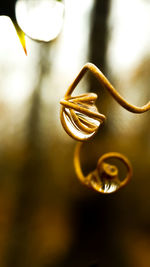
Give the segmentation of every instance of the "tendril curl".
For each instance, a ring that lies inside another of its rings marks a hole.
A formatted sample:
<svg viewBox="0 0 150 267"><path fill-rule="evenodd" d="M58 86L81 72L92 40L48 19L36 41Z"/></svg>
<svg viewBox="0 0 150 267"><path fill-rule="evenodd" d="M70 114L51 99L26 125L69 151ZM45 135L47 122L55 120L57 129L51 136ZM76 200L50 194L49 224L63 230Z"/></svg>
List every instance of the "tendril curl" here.
<svg viewBox="0 0 150 267"><path fill-rule="evenodd" d="M78 141L85 141L92 137L97 131L99 127L106 119L105 115L100 113L95 105L95 102L98 96L94 93L87 93L77 96L71 96L71 95L76 87L88 70L93 73L93 75L97 78L100 83L112 96L119 104L127 110L134 113L142 113L150 110L150 101L146 104L140 107L131 104L124 99L116 90L104 75L95 65L91 63L86 63L83 67L73 82L69 87L64 97L60 102L61 106L60 117L62 125L66 132L72 137Z"/></svg>
<svg viewBox="0 0 150 267"><path fill-rule="evenodd" d="M105 194L109 194L117 191L121 188L125 186L130 180L132 175L132 167L128 159L123 155L119 153L115 152L106 153L99 158L96 169L91 172L86 176L84 175L81 167L80 158L81 149L83 144L83 142L78 142L75 149L74 158L74 165L76 174L79 180L85 185L101 193ZM123 180L120 180L119 176L119 172L117 166L107 163L108 162L106 161L111 159L117 159L122 162L125 166L127 170L127 174Z"/></svg>
<svg viewBox="0 0 150 267"><path fill-rule="evenodd" d="M76 96L72 96L73 91L81 80L88 70L92 72L99 82L112 96L119 104L127 110L134 113L143 113L150 110L150 101L146 104L140 107L131 104L124 99L116 90L104 75L95 65L91 63L86 63L83 67L73 82L69 87L64 97L60 102L61 106L60 115L60 119L63 127L68 134L73 138L78 141L83 141L77 143L75 150L74 159L74 164L76 173L79 180L85 185L101 193L107 194L112 193L118 190L123 187L128 183L131 178L132 174L132 168L130 163L128 159L123 155L117 152L113 152L107 153L100 157L98 161L96 169L85 176L82 171L80 160L80 153L83 142L89 140L97 131L101 124L105 122L106 118L104 114L100 114L95 104L97 97L96 93L87 93ZM127 173L123 180L119 178L119 171L117 166L109 164L107 161L115 158L122 162L125 166L127 170Z"/></svg>

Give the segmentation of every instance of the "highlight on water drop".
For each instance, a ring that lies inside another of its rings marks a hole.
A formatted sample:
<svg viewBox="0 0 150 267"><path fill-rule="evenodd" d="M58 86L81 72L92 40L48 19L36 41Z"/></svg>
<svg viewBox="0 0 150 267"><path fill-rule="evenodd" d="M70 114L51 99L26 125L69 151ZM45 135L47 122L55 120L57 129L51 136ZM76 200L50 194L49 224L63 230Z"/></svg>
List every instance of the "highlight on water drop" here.
<svg viewBox="0 0 150 267"><path fill-rule="evenodd" d="M61 111L61 116L60 114L62 124L66 132L72 137L77 140L81 141L85 141L92 137L97 131L100 125L104 122L105 118L105 116L104 115L99 113L97 108L95 105L95 100L97 99L97 95L93 93L86 93L88 94L83 94L75 97L69 96L67 96L63 99L60 102L62 106Z"/></svg>

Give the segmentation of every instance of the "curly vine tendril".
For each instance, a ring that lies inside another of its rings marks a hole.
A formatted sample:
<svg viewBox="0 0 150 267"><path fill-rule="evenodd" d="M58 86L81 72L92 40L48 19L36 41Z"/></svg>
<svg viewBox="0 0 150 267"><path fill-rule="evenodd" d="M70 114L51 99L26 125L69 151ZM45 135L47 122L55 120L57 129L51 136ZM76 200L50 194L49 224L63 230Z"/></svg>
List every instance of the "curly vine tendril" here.
<svg viewBox="0 0 150 267"><path fill-rule="evenodd" d="M78 142L75 149L74 160L74 165L77 177L83 184L101 193L102 193L106 194L115 192L126 185L130 180L132 175L132 168L130 163L128 159L123 155L119 153L115 152L106 153L99 158L96 169L90 173L86 176L84 175L81 167L80 158L80 156L81 148L83 144L84 143ZM118 168L114 165L112 165L104 161L109 160L110 159L117 159L124 163L125 167L126 167L127 171L126 177L122 180L119 179L119 177Z"/></svg>
<svg viewBox="0 0 150 267"><path fill-rule="evenodd" d="M62 125L67 133L73 138L78 141L86 141L90 139L97 131L99 127L106 119L105 115L101 114L98 110L95 104L97 97L96 93L87 93L76 96L71 96L73 91L87 71L91 71L95 76L103 87L107 89L108 91L119 104L126 109L131 112L136 113L142 113L150 110L150 100L147 104L140 107L135 106L129 103L120 95L103 74L95 65L91 63L86 63L83 67L73 82L69 87L64 97L60 102L61 106L60 117ZM83 143L78 143L75 150L74 159L74 163L75 169L77 176L82 183L95 190L102 193L111 193L116 191L128 183L132 175L132 168L130 163L126 157L119 153L113 152L105 154L99 158L96 169L90 173L86 177L82 171L80 161L80 151ZM122 180L119 179L119 173L118 168L114 165L107 163L107 160L111 159L115 158L122 162L126 166L127 172L126 177Z"/></svg>

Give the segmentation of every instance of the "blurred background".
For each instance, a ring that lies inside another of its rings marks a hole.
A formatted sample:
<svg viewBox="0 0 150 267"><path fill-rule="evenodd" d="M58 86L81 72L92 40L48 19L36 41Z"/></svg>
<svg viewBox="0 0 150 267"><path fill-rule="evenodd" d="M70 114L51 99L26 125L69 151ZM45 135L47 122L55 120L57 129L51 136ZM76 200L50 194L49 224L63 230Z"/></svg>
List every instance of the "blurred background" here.
<svg viewBox="0 0 150 267"><path fill-rule="evenodd" d="M83 186L76 177L73 164L74 149L76 142L65 133L60 123L59 114L60 107L59 101L64 95L66 90L81 69L82 65L89 61L97 65L109 79L115 87L130 103L141 106L150 99L150 1L142 0L65 0L65 2L53 1L62 5L60 10L53 5L42 7L52 0L37 0L37 16L33 11L35 1L27 0L19 0L16 6L17 15L22 27L32 39L26 36L26 43L28 56L25 55L10 19L4 16L0 16L0 176L0 267L85 267L150 267L150 112L138 115L130 113L119 106L91 75L87 74L76 90L76 94L88 91L96 92L98 96L97 104L99 111L107 116L107 121L99 130L96 136L83 147L82 162L86 173L95 168L98 159L103 153L114 151L122 153L128 157L132 164L134 172L132 180L125 188L112 195L102 195ZM47 41L42 42L33 39Z"/></svg>

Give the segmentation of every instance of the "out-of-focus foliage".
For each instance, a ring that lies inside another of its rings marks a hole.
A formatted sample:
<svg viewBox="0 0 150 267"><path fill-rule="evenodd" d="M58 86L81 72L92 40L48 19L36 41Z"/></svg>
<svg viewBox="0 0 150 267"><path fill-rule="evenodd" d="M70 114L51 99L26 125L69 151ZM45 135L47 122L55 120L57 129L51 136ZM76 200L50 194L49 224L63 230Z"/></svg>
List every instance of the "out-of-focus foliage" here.
<svg viewBox="0 0 150 267"><path fill-rule="evenodd" d="M143 104L150 98L149 84L150 62L149 50L145 51L132 67L125 72L110 61L111 57L107 58L107 50L110 54L110 39L114 33L107 22L116 2L112 0L111 5L105 0L86 0L82 5L80 0L66 0L66 13L63 30L58 39L50 43L37 43L27 38L28 57L24 56L13 31L9 26L7 37L0 26L1 41L0 46L0 266L5 267L64 267L89 267L96 266L149 267L150 257L150 200L149 196L150 180L150 134L149 113L136 115L123 110L106 92L102 91L97 82L92 80L87 76L76 91L83 92L89 89L98 92L99 96L97 102L100 112L104 112L107 117L107 122L99 131L93 140L83 146L82 161L85 172L94 169L99 156L108 151L115 151L123 153L129 158L133 166L134 172L133 179L127 187L115 194L108 196L103 196L84 187L76 178L73 165L73 158L75 141L68 137L62 128L59 119L59 99L64 96L65 91L82 66L88 59L88 54L93 64L96 58L100 60L95 63L106 72L105 73L118 90L131 102L138 105ZM111 25L115 29L115 19L117 15L113 13ZM136 7L132 14L133 18L136 11Z"/></svg>

